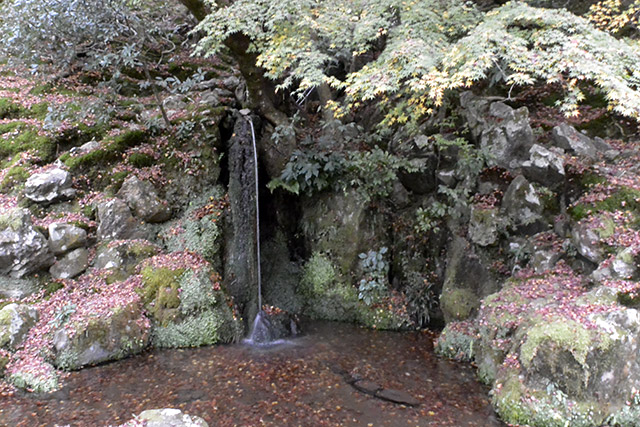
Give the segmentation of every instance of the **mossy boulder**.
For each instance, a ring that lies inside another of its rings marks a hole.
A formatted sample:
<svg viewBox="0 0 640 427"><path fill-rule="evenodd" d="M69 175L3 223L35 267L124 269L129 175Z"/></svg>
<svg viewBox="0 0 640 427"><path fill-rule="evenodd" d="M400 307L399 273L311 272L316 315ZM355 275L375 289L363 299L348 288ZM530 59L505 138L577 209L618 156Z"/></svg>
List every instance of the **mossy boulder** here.
<svg viewBox="0 0 640 427"><path fill-rule="evenodd" d="M474 322L450 323L437 344L437 351L444 356L465 360L473 359L477 365L480 378L492 387L493 405L502 419L509 423L537 426L597 426L608 423L614 417L627 417L639 409L633 409L640 382L640 367L637 338L640 334L640 313L635 309L624 307L617 302L615 289L601 286L589 291L584 278L574 273L561 261L550 271L539 275L532 270L524 271L506 283L500 291L485 298Z"/></svg>
<svg viewBox="0 0 640 427"><path fill-rule="evenodd" d="M435 349L436 353L447 358L464 362L469 362L475 359L476 354L479 343L479 335L476 327L470 322L464 321L462 322L450 322L445 328L437 339Z"/></svg>
<svg viewBox="0 0 640 427"><path fill-rule="evenodd" d="M101 270L109 270L109 276L107 280L111 282L125 279L136 273L136 267L144 260L158 254L160 250L159 247L146 240L140 239L135 240L119 240L113 241L99 245L97 249L97 254L94 263L94 268Z"/></svg>
<svg viewBox="0 0 640 427"><path fill-rule="evenodd" d="M54 349L53 363L58 369L72 370L107 361L120 359L140 352L148 345L150 336L150 325L143 313L141 304L135 298L129 302L121 303L115 298L111 299L108 295L103 295L94 298L102 300L109 306L103 316L87 312L86 315L70 318L68 322L52 334ZM80 307L68 307L70 311L76 311L82 314L91 304L87 303Z"/></svg>
<svg viewBox="0 0 640 427"><path fill-rule="evenodd" d="M313 252L317 252L330 254L341 274L351 274L358 266L360 253L387 245L389 238L387 234L388 228L384 218L369 208L369 201L354 188L344 193L340 192L319 194L305 201L303 208L302 229L309 248Z"/></svg>
<svg viewBox="0 0 640 427"><path fill-rule="evenodd" d="M169 222L164 226L162 234L164 243L169 251L174 252L186 251L195 252L199 254L212 264L213 268L217 270L222 269L222 258L223 254L222 247L222 226L223 216L228 204L227 203L224 191L221 187L215 186L214 188L191 201L188 207L178 219Z"/></svg>
<svg viewBox="0 0 640 427"><path fill-rule="evenodd" d="M142 286L138 291L153 322L152 344L158 347L192 347L237 341L243 333L242 323L235 312L232 301L222 288L220 277L206 260L197 254L186 252L175 252L168 255L161 255L149 259L141 270Z"/></svg>
<svg viewBox="0 0 640 427"><path fill-rule="evenodd" d="M7 368L6 377L9 382L18 388L26 390L30 392L39 393L47 393L55 391L59 388L59 377L54 367L50 364L41 360L25 357L13 363Z"/></svg>
<svg viewBox="0 0 640 427"><path fill-rule="evenodd" d="M329 320L358 323L371 328L396 330L406 328L412 325L403 302L388 298L379 304L368 305L359 299L357 288L349 283L343 275L339 273L339 269L327 255L320 253L314 253L304 266L299 291L305 301L304 314L315 319Z"/></svg>
<svg viewBox="0 0 640 427"><path fill-rule="evenodd" d="M0 347L9 347L14 349L18 347L23 341L30 328L38 321L38 311L34 307L24 304L11 303L3 307L0 311Z"/></svg>

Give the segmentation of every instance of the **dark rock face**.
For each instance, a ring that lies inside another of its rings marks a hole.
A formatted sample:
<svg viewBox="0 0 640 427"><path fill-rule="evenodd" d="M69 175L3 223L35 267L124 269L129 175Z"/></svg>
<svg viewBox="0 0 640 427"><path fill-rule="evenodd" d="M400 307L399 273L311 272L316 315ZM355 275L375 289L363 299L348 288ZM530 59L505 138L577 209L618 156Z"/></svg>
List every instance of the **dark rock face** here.
<svg viewBox="0 0 640 427"><path fill-rule="evenodd" d="M97 213L99 224L97 232L99 240L109 240L135 238L136 234L137 223L133 217L129 208L126 203L119 199L114 199L98 204Z"/></svg>
<svg viewBox="0 0 640 427"><path fill-rule="evenodd" d="M490 275L479 256L474 252L470 243L462 238L456 238L450 246L444 285L440 299L441 308L444 315L445 321L464 320L475 314L480 306L482 298L500 289Z"/></svg>
<svg viewBox="0 0 640 427"><path fill-rule="evenodd" d="M48 267L53 263L55 259L49 249L47 239L38 231L33 228L29 211L20 209L13 209L0 216L0 274L7 274L16 279Z"/></svg>
<svg viewBox="0 0 640 427"><path fill-rule="evenodd" d="M25 197L37 203L51 203L62 199L74 197L75 191L71 188L72 184L71 174L64 170L59 168L55 168L48 171L32 175L25 183L24 192Z"/></svg>
<svg viewBox="0 0 640 427"><path fill-rule="evenodd" d="M118 197L126 201L127 204L135 216L146 222L157 223L167 221L171 216L171 210L167 204L159 198L152 184L147 181L141 181L134 174L124 182L118 193Z"/></svg>
<svg viewBox="0 0 640 427"><path fill-rule="evenodd" d="M230 179L228 192L229 196L230 211L225 232L225 272L224 281L228 290L234 297L245 319L254 318L258 310L257 282L256 234L254 152L253 154L251 125L247 119L241 117L235 122L234 135L228 142L229 152L228 162Z"/></svg>
<svg viewBox="0 0 640 427"><path fill-rule="evenodd" d="M464 113L473 136L479 141L481 146L489 155L489 163L508 169L513 169L529 158L529 152L535 141L532 129L529 123L529 115L527 107L522 107L516 110L501 102L493 102L477 97L472 92L466 92L461 95L461 104L464 109Z"/></svg>

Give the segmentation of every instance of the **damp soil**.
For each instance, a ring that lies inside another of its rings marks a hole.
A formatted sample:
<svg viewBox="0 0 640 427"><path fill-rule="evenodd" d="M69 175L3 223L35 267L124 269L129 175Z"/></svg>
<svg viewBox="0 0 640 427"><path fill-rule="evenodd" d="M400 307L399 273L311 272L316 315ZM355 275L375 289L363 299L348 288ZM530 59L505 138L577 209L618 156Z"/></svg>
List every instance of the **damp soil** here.
<svg viewBox="0 0 640 427"><path fill-rule="evenodd" d="M305 325L304 335L278 345L269 347L253 347L243 344L172 350L153 350L125 360L70 373L60 391L47 395L33 395L20 392L0 398L0 426L104 426L121 424L143 410L168 407L178 408L189 414L200 416L213 426L504 426L491 409L487 389L477 382L473 367L441 359L433 353L433 332L396 333L363 329L350 325L320 322ZM413 397L419 406L413 407L388 402L357 390L345 380L345 372L351 378L361 378L387 389L400 391Z"/></svg>

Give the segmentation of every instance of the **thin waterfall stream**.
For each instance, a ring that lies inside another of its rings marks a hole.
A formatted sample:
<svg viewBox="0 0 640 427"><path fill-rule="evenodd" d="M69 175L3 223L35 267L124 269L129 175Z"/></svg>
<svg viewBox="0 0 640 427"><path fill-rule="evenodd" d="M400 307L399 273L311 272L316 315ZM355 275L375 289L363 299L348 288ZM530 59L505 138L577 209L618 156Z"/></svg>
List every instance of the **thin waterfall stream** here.
<svg viewBox="0 0 640 427"><path fill-rule="evenodd" d="M255 186L255 216L256 226L255 226L256 271L258 310L248 337L244 342L253 345L271 345L283 342L268 316L263 310L262 297L261 259L260 242L260 221L259 198L259 174L258 159L255 130L254 125L247 109L240 112L249 123L251 132L254 162Z"/></svg>

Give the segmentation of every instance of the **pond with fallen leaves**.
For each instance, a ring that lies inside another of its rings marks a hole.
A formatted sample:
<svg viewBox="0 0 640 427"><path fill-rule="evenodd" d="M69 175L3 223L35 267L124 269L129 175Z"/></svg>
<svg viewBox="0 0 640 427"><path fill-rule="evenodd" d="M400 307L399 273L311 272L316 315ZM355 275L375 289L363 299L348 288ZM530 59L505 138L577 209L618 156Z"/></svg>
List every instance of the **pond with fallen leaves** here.
<svg viewBox="0 0 640 427"><path fill-rule="evenodd" d="M21 393L3 397L0 407L0 426L104 426L121 424L146 409L173 407L203 418L212 426L428 426L503 426L491 409L486 388L477 382L474 370L469 366L441 359L433 353L433 334L428 332L397 333L362 329L352 325L321 322L305 325L305 334L286 343L267 348L256 348L241 344L176 350L153 350L128 359L71 373L60 391L47 395L32 395ZM418 406L410 407L381 400L357 390L346 382L344 372L378 384L382 387L408 393L420 402Z"/></svg>

